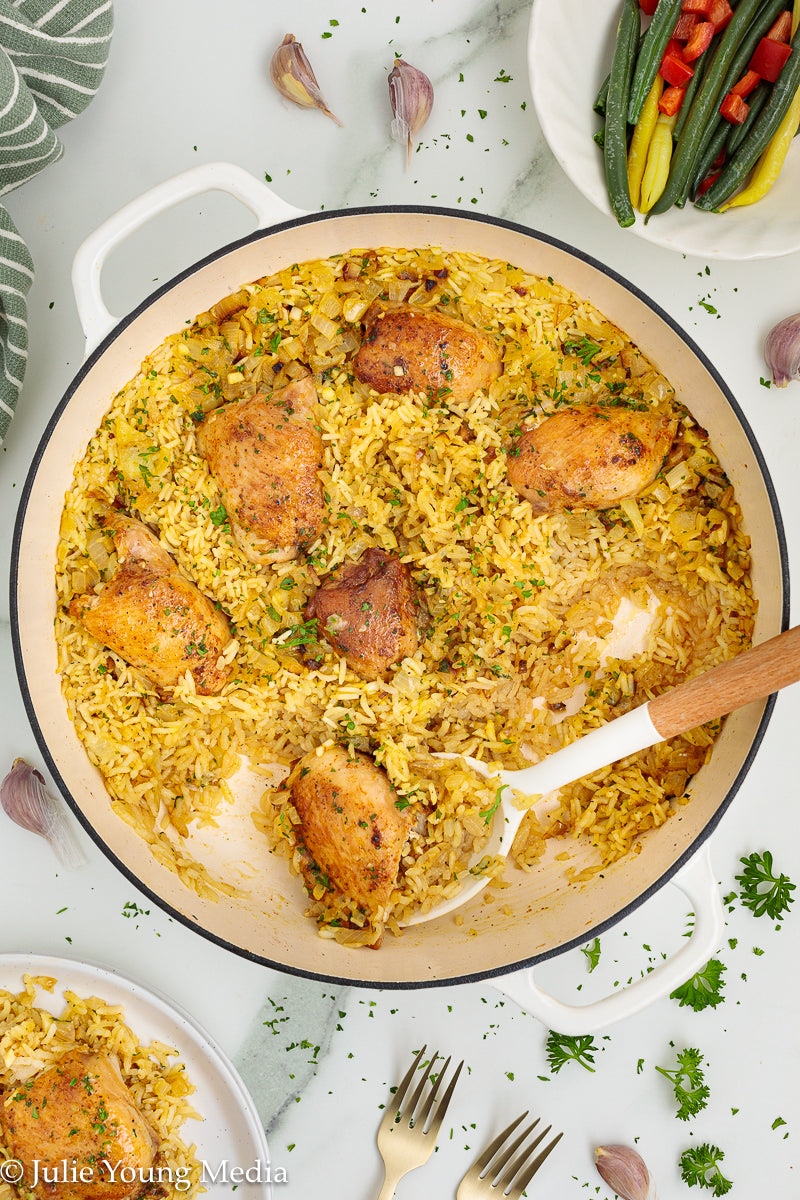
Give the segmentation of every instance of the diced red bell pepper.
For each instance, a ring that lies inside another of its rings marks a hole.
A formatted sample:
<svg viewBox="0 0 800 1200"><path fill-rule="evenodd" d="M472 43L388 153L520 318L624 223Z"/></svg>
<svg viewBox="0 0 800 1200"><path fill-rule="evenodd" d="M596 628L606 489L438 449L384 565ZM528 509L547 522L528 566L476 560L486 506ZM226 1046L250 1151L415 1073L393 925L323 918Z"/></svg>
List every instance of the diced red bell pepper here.
<svg viewBox="0 0 800 1200"><path fill-rule="evenodd" d="M723 118L733 124L742 124L746 118L750 110L750 106L746 103L742 97L732 92L728 92L720 107L720 112Z"/></svg>
<svg viewBox="0 0 800 1200"><path fill-rule="evenodd" d="M792 22L792 11L784 11L780 15L766 35L767 39L782 42L788 42L791 36Z"/></svg>
<svg viewBox="0 0 800 1200"><path fill-rule="evenodd" d="M756 71L749 69L741 79L731 88L731 92L745 98L753 91L760 81L761 77Z"/></svg>
<svg viewBox="0 0 800 1200"><path fill-rule="evenodd" d="M686 88L682 87L670 86L663 91L658 103L658 110L668 116L673 116L680 110L686 93Z"/></svg>
<svg viewBox="0 0 800 1200"><path fill-rule="evenodd" d="M659 73L669 85L680 87L686 87L694 73L693 68L680 57L672 55L665 55L660 66Z"/></svg>
<svg viewBox="0 0 800 1200"><path fill-rule="evenodd" d="M641 9L645 15L653 16L658 3L658 0L639 0Z"/></svg>
<svg viewBox="0 0 800 1200"><path fill-rule="evenodd" d="M721 173L721 166L720 169L713 171L706 176L697 189L697 194L702 195L710 189Z"/></svg>
<svg viewBox="0 0 800 1200"><path fill-rule="evenodd" d="M728 0L714 0L711 11L708 15L708 18L714 26L716 32L719 32L727 26L731 20L733 15L733 10Z"/></svg>
<svg viewBox="0 0 800 1200"><path fill-rule="evenodd" d="M774 84L792 52L791 47L785 43L772 40L764 36L760 41L750 61L750 68L759 74L763 78Z"/></svg>
<svg viewBox="0 0 800 1200"><path fill-rule="evenodd" d="M699 20L698 16L694 13L682 12L678 19L672 36L675 41L684 43L688 40Z"/></svg>
<svg viewBox="0 0 800 1200"><path fill-rule="evenodd" d="M678 40L673 37L668 41L664 50L664 56L670 56L680 58L682 58L683 45Z"/></svg>
<svg viewBox="0 0 800 1200"><path fill-rule="evenodd" d="M682 0L681 8L683 12L699 14L707 18L709 16L715 0Z"/></svg>
<svg viewBox="0 0 800 1200"><path fill-rule="evenodd" d="M702 55L711 43L715 32L713 24L709 21L699 22L686 44L683 50L682 56L685 62L693 61Z"/></svg>

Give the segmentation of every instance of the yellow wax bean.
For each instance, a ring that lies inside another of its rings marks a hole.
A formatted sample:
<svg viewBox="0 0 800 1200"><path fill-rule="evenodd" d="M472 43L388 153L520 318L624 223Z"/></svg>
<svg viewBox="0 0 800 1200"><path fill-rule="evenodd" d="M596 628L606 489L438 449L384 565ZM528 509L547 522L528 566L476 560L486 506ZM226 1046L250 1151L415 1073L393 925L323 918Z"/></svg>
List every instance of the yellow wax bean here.
<svg viewBox="0 0 800 1200"><path fill-rule="evenodd" d="M673 147L672 131L676 122L676 115L668 117L661 113L656 123L649 146L646 165L641 186L641 194L639 207L641 212L647 213L660 197L665 187L669 173Z"/></svg>
<svg viewBox="0 0 800 1200"><path fill-rule="evenodd" d="M646 166L648 149L659 115L658 104L663 91L664 81L660 75L656 75L654 82L646 98L634 130L629 150L627 169L630 197L634 208L638 208L642 181Z"/></svg>

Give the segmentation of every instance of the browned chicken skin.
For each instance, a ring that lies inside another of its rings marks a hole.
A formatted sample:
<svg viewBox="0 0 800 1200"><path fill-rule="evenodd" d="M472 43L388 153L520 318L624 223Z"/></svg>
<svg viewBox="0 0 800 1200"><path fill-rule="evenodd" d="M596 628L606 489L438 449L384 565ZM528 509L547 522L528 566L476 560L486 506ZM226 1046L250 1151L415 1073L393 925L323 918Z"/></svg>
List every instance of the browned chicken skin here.
<svg viewBox="0 0 800 1200"><path fill-rule="evenodd" d="M403 393L419 391L457 403L469 399L499 376L502 368L498 346L490 335L460 320L446 316L437 311L417 309L409 305L377 307L372 316L368 315L364 339L355 359L354 368L356 377L380 393Z"/></svg>
<svg viewBox="0 0 800 1200"><path fill-rule="evenodd" d="M507 467L508 480L518 493L529 501L535 514L555 512L565 509L578 510L611 508L643 491L657 476L675 435L676 421L661 415L618 407L575 406L555 413L521 436L509 453Z"/></svg>
<svg viewBox="0 0 800 1200"><path fill-rule="evenodd" d="M225 684L233 666L218 666L219 657L232 640L228 620L181 571L147 526L118 512L110 512L104 527L112 532L119 561L115 574L97 594L91 592L73 599L69 611L96 639L116 653L162 691L170 691L187 670L191 671L198 694L214 694Z"/></svg>
<svg viewBox="0 0 800 1200"><path fill-rule="evenodd" d="M354 672L366 680L385 678L392 667L405 657L414 654L419 645L420 600L409 569L397 556L376 548L369 548L359 562L345 564L325 581L310 598L306 608L306 619L317 618L320 632L345 659Z"/></svg>
<svg viewBox="0 0 800 1200"><path fill-rule="evenodd" d="M296 768L291 789L292 802L300 818L301 840L317 867L336 890L353 899L366 910L373 913L387 901L396 882L402 850L413 823L407 809L400 811L396 805L397 797L384 770L378 767L368 755L360 753L351 758L344 747L334 746L319 754L314 751L305 756ZM309 886L319 881L314 872L306 874Z"/></svg>
<svg viewBox="0 0 800 1200"><path fill-rule="evenodd" d="M34 1190L38 1196L55 1200L119 1200L140 1195L157 1148L155 1137L139 1112L122 1077L116 1059L104 1054L73 1050L29 1080L7 1090L2 1107L3 1141L10 1154L24 1164L26 1184L32 1186L36 1169L39 1178ZM105 1159L111 1166L111 1172L103 1164Z"/></svg>
<svg viewBox="0 0 800 1200"><path fill-rule="evenodd" d="M208 415L197 427L197 442L221 491L233 535L247 557L256 564L283 561L295 557L301 547L313 541L323 524L324 510L322 486L318 477L322 456L322 436L315 422L316 389L309 375L274 392L228 404Z"/></svg>

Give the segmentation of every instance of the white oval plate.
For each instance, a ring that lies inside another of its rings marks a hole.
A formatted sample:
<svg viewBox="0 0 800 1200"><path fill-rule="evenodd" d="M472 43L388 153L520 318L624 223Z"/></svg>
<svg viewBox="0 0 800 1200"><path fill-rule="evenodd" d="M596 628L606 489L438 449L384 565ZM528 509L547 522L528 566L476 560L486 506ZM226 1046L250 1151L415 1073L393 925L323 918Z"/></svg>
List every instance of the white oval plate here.
<svg viewBox="0 0 800 1200"><path fill-rule="evenodd" d="M202 1116L202 1121L188 1120L180 1133L186 1143L196 1145L196 1157L207 1165L202 1195L209 1200L230 1200L232 1184L248 1200L272 1200L268 1150L264 1129L253 1102L233 1064L213 1044L206 1032L184 1011L175 1004L112 970L66 958L20 954L0 954L0 988L17 993L23 990L24 974L51 976L58 980L52 993L38 990L36 1004L55 1014L63 1009L65 989L82 996L97 996L110 1004L124 1006L124 1020L143 1044L158 1039L176 1049L195 1090L190 1102ZM232 1168L251 1169L251 1182L231 1174ZM256 1182L256 1171L262 1178Z"/></svg>
<svg viewBox="0 0 800 1200"><path fill-rule="evenodd" d="M528 61L532 93L537 115L548 144L563 170L585 197L613 220L605 185L602 152L592 139L600 121L592 106L598 90L609 69L621 6L620 0L534 0L529 30ZM681 253L719 259L740 260L776 257L800 250L800 137L791 149L779 179L765 198L753 205L718 214L701 212L690 204L653 217L646 225L640 213L628 231L650 242Z"/></svg>

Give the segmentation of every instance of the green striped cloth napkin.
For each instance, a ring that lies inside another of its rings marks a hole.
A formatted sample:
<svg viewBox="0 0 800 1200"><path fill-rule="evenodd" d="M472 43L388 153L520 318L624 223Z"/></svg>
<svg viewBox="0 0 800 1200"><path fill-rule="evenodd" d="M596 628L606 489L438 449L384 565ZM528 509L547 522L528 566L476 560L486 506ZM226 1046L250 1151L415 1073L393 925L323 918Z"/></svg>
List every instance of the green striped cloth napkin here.
<svg viewBox="0 0 800 1200"><path fill-rule="evenodd" d="M64 149L54 130L84 110L100 85L108 57L113 24L112 0L0 0L0 196L20 186L62 155ZM28 354L27 295L35 274L30 252L4 207L0 203L0 445L5 438L23 382Z"/></svg>

